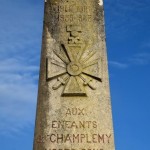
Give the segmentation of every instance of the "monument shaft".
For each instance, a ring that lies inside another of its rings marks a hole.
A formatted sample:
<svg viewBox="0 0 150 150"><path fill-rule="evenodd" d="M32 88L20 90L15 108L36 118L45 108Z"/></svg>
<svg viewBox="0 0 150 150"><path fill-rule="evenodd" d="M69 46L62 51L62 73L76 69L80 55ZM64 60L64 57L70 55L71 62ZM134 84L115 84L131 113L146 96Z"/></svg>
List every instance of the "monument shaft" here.
<svg viewBox="0 0 150 150"><path fill-rule="evenodd" d="M114 138L112 122L111 106L109 88L107 60L105 41L104 20L103 3L99 0L47 0L45 3L44 24L43 35L41 61L39 85L37 109L34 142L34 150L115 150L114 145Z"/></svg>

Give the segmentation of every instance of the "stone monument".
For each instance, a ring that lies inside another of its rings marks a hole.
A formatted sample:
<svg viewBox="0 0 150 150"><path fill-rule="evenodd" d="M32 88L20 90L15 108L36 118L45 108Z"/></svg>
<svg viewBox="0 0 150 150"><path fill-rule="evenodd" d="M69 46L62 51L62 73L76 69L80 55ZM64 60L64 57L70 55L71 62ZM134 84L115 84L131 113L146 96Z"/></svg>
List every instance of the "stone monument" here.
<svg viewBox="0 0 150 150"><path fill-rule="evenodd" d="M114 143L114 136L112 122L111 104L110 99L107 60L105 41L104 21L103 0L45 0L44 24L41 59L39 86L35 130L33 150L115 150Z"/></svg>

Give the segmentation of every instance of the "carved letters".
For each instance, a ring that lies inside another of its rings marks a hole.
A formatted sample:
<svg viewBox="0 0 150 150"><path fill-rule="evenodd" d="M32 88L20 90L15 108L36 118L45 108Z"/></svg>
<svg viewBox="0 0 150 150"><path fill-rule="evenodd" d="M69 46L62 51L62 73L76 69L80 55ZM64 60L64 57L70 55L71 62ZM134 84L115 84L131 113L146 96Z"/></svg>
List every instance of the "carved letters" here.
<svg viewBox="0 0 150 150"><path fill-rule="evenodd" d="M105 44L104 38L101 37L104 35L104 30L102 30L101 24L104 24L103 19L103 7L98 5L99 0L45 0L45 8L43 40L42 50L41 67L38 99L34 146L33 150L114 150L114 145L111 110L108 79L107 68L107 64Z"/></svg>
<svg viewBox="0 0 150 150"><path fill-rule="evenodd" d="M56 0L55 1L50 3L49 6L50 11L54 13L56 17L55 18L56 20L62 22L60 21L67 22L91 22L93 17L92 16L90 13L91 13L91 7L87 5L86 6L86 1L82 2L84 4L82 5L78 5L75 0L70 1L70 0L69 1L69 5L67 0L64 2L59 2L59 6L58 3Z"/></svg>

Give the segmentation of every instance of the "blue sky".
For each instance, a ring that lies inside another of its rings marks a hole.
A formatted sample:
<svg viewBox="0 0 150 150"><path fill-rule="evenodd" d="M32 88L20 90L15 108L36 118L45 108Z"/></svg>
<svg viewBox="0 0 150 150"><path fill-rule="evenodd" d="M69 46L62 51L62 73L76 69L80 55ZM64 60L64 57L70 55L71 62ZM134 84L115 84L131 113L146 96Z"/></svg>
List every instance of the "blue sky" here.
<svg viewBox="0 0 150 150"><path fill-rule="evenodd" d="M150 0L105 0L105 13L106 35L107 46L109 65L111 91L115 136L116 150L150 150L150 144L149 139L150 131L150 24ZM0 150L32 150L33 135L37 94L37 90L39 67L42 33L43 11L44 0L0 0Z"/></svg>

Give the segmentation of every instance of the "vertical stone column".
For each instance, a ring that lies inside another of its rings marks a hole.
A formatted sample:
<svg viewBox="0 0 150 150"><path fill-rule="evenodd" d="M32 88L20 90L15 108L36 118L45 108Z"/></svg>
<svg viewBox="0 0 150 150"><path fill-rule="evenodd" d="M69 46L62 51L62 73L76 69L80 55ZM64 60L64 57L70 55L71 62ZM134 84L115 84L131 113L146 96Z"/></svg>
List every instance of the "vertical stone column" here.
<svg viewBox="0 0 150 150"><path fill-rule="evenodd" d="M43 37L41 58L40 75L38 97L35 131L34 142L34 150L115 150L114 145L114 136L112 124L112 119L110 98L108 74L107 59L105 42L104 19L103 3L99 0L46 0L45 5Z"/></svg>

